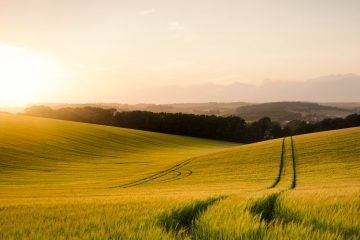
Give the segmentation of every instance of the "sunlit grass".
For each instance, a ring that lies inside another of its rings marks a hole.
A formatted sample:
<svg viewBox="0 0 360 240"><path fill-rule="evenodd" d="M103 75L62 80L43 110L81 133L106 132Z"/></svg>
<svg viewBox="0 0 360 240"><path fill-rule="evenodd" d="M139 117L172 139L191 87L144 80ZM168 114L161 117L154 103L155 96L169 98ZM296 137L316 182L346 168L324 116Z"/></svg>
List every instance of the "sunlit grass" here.
<svg viewBox="0 0 360 240"><path fill-rule="evenodd" d="M215 239L360 239L360 128L355 128L293 137L296 162L296 187L291 190L294 174L292 166L292 151L290 138L285 139L283 171L279 182L273 185L279 174L282 146L282 139L261 142L242 146L232 143L86 124L54 120L0 114L0 239Z"/></svg>

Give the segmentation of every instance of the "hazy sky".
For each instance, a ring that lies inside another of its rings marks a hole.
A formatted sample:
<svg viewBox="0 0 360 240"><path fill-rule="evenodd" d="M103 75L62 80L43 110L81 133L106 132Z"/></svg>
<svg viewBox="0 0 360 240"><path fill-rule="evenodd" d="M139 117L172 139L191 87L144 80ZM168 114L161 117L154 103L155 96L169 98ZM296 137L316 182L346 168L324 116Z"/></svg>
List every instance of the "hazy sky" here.
<svg viewBox="0 0 360 240"><path fill-rule="evenodd" d="M114 0L0 0L0 66L0 78L3 97L0 101L0 105L5 105L38 101L59 102L127 102L122 96L129 93L129 89L143 88L156 86L179 85L183 86L210 83L227 85L236 82L258 84L265 79L288 81L299 81L331 74L360 74L360 0L212 0L182 1L160 0L156 1ZM147 102L157 102L156 97ZM20 98L19 93L26 97ZM19 92L14 90L22 88ZM13 61L9 62L9 56Z"/></svg>

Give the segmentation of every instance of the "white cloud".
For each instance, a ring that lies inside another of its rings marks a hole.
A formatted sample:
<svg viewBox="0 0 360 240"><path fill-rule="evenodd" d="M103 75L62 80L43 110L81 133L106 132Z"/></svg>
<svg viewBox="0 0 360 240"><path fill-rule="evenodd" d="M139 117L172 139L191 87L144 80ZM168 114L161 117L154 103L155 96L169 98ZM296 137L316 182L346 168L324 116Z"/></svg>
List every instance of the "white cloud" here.
<svg viewBox="0 0 360 240"><path fill-rule="evenodd" d="M144 9L137 12L136 13L137 16L145 16L150 15L156 12L156 9L155 8L152 8L148 9Z"/></svg>
<svg viewBox="0 0 360 240"><path fill-rule="evenodd" d="M170 31L179 32L184 30L185 29L183 25L180 22L176 21L172 21L174 22L169 22L168 24L168 28Z"/></svg>
<svg viewBox="0 0 360 240"><path fill-rule="evenodd" d="M168 22L167 25L168 31L170 32L170 36L173 40L174 39L182 40L186 42L191 42L194 38L194 34L192 33L187 29L186 29L184 25L178 21L171 21L173 22Z"/></svg>

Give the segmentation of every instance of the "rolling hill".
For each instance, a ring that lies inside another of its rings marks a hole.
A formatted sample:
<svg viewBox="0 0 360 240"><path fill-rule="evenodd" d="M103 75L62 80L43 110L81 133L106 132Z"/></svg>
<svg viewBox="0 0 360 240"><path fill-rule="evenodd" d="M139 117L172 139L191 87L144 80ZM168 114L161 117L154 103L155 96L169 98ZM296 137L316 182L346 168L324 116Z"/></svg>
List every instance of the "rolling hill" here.
<svg viewBox="0 0 360 240"><path fill-rule="evenodd" d="M71 187L86 188L98 188L95 183L102 183L99 185L109 187L113 185L125 183L130 180L145 176L157 169L162 169L187 159L217 151L235 145L234 143L223 142L149 132L96 125L29 117L17 116L2 114L0 120L1 132L0 172L0 186L29 186L36 184L51 186L67 184Z"/></svg>
<svg viewBox="0 0 360 240"><path fill-rule="evenodd" d="M279 239L283 238L300 239L358 239L360 235L360 222L358 218L360 211L360 128L352 128L272 140L247 145L126 129L40 118L0 114L0 239L26 238L31 239L180 239Z"/></svg>

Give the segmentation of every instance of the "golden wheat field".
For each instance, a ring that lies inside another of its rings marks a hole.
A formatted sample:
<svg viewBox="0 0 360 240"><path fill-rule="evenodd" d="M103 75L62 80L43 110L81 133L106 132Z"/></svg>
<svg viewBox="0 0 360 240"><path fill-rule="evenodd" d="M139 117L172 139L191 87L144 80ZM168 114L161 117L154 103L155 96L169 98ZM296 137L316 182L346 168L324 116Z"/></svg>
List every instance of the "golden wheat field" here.
<svg viewBox="0 0 360 240"><path fill-rule="evenodd" d="M244 145L232 143L120 128L6 114L0 114L0 239L360 239L360 127L291 137Z"/></svg>

